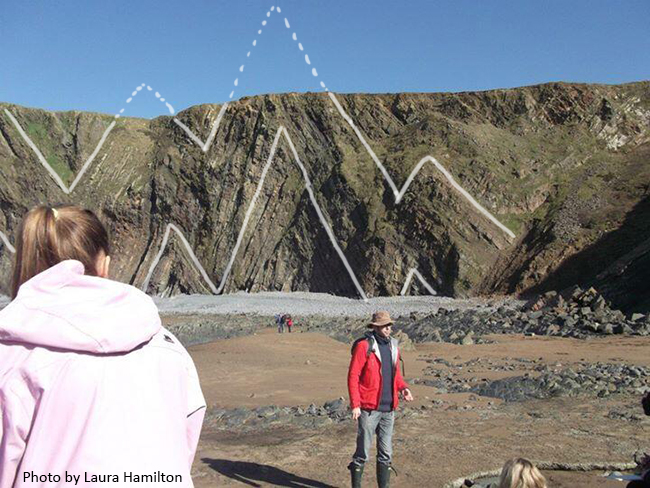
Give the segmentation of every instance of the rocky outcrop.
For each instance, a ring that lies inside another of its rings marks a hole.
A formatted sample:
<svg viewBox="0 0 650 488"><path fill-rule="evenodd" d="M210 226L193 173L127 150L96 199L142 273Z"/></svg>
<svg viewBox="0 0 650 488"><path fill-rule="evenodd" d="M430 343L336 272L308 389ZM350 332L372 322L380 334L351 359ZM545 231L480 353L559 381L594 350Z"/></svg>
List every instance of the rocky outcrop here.
<svg viewBox="0 0 650 488"><path fill-rule="evenodd" d="M460 344L470 344L483 341L483 335L504 333L511 334L541 335L580 338L618 334L650 336L650 315L634 313L627 316L619 310L612 309L607 301L593 288L585 291L575 285L561 293L551 292L533 299L525 307L505 306L494 309L486 308L482 309L452 310L441 308L436 313L421 317L402 317L396 321L396 327L404 332L415 342L450 342Z"/></svg>
<svg viewBox="0 0 650 488"><path fill-rule="evenodd" d="M539 368L540 376L516 376L498 380L490 381L471 387L470 391L482 396L498 398L508 401L522 401L534 398L546 398L560 396L595 395L601 398L615 393L641 395L650 390L650 369L642 367L614 364L596 364L586 366L576 371L570 367L556 372L548 367Z"/></svg>
<svg viewBox="0 0 650 488"><path fill-rule="evenodd" d="M340 398L326 402L321 407L316 405L283 407L274 405L270 405L254 408L242 408L228 409L216 407L209 407L207 411L204 424L206 428L213 430L235 430L241 432L246 432L283 426L289 426L297 428L316 429L330 426L334 424L350 420L351 412L346 399ZM423 409L418 409L402 406L394 413L397 419L420 417L424 414Z"/></svg>
<svg viewBox="0 0 650 488"><path fill-rule="evenodd" d="M473 393L480 396L496 398L509 402L515 402L546 398L589 395L601 398L616 394L633 395L638 397L650 391L650 368L632 365L599 363L581 365L577 367L564 367L560 364L550 366L535 360L520 358L515 359L523 364L515 369L528 369L527 373L496 379L480 378L476 376L464 377L456 373L464 367L481 365L484 361L479 358L462 364L451 364L443 360L426 360L435 365L425 369L422 377L412 379L412 383L424 385L435 388L437 394L458 393ZM496 367L483 364L489 372L500 371L515 371L514 367ZM442 371L436 366L441 363L449 368ZM610 417L623 416L616 412L610 412ZM642 419L640 413L637 418Z"/></svg>
<svg viewBox="0 0 650 488"><path fill-rule="evenodd" d="M337 97L400 188L422 156L433 155L465 190L518 236L513 240L470 205L430 163L424 166L398 204L378 167L326 94L286 94L245 98L229 105L212 145L205 154L168 116L149 120L120 118L74 191L67 196L49 176L4 110L10 111L61 178L69 186L114 118L102 115L76 112L53 113L0 103L0 229L12 241L21 217L30 206L43 202L72 202L95 209L111 230L115 277L141 287L160 249L167 224L173 223L182 231L213 284L221 283L279 127L284 125L309 176L317 203L365 293L371 296L399 294L411 268L416 268L439 294L459 297L480 294L533 292L597 283L608 298L631 310L647 309L649 256L650 220L647 213L650 183L650 82L613 86L556 83L516 89L454 94L343 95ZM281 137L223 291L306 290L358 297L358 292L320 220L287 140ZM167 295L212 292L174 232L149 282L148 292ZM204 104L181 112L178 118L205 140L221 106ZM11 254L0 243L1 291L8 291ZM427 293L415 278L409 293Z"/></svg>

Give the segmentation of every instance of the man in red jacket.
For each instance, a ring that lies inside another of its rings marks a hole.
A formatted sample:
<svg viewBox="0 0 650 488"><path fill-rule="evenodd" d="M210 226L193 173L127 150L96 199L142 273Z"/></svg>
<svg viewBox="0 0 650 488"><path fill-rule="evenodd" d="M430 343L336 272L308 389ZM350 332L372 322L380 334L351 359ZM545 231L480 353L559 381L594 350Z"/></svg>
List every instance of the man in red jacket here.
<svg viewBox="0 0 650 488"><path fill-rule="evenodd" d="M412 401L413 397L404 380L398 366L399 360L399 352L397 340L390 337L393 323L388 312L381 311L374 314L368 327L373 330L354 343L348 375L348 388L353 420L358 420L357 446L352 461L348 467L351 472L352 488L360 488L364 465L368 461L373 434L377 433L377 479L379 488L389 488L392 453L392 436L394 420L394 412L398 405L399 394L402 393L406 401Z"/></svg>

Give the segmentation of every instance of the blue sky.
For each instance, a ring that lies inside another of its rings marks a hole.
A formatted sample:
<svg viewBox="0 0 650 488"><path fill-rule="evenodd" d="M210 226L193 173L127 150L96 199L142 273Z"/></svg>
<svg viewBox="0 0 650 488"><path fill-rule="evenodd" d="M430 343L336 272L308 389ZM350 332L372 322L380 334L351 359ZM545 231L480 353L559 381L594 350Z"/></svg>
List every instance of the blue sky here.
<svg viewBox="0 0 650 488"><path fill-rule="evenodd" d="M160 1L6 0L0 3L0 101L53 110L85 110L112 114L125 107L125 116L153 117L168 114L168 109L145 90L128 105L124 103L138 84L147 83L178 111L198 103L217 103L242 96L293 91L321 91L321 80L334 92L466 91L519 86L554 81L617 83L650 79L650 4L649 0L603 1L529 0L380 1L298 0ZM272 6L282 8L266 17ZM309 55L311 66L305 62L304 54Z"/></svg>

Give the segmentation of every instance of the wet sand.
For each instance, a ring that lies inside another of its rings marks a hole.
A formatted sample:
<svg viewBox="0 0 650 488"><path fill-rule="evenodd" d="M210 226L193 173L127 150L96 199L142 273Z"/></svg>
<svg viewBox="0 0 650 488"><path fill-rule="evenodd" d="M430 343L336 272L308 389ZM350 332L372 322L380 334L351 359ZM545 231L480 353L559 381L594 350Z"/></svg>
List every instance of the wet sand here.
<svg viewBox="0 0 650 488"><path fill-rule="evenodd" d="M416 400L410 406L427 409L421 415L396 421L394 442L394 463L400 473L391 486L443 487L449 481L474 473L497 469L508 457L523 456L538 462L576 463L629 463L636 449L648 446L650 422L644 418L636 421L607 417L612 410L635 410L640 399L632 395L566 397L510 403L466 393L439 393L435 387L412 385ZM279 334L269 327L256 334L192 347L190 351L197 365L208 404L224 408L253 407L268 405L290 406L322 403L342 396L347 398L346 375L351 347L324 336L310 333ZM351 420L312 430L286 425L277 425L251 432L204 429L194 467L196 487L221 486L346 486L350 483L346 467L354 447L355 425ZM480 368L486 365L514 368L498 375L521 375L527 363L515 359L528 359L551 365L576 365L600 362L650 366L650 338L616 336L586 340L506 335L489 337L495 343L466 346L436 343L416 345L417 351L404 351L407 379L420 376L431 357L442 358L455 365L477 358L484 359L469 374L486 375L491 372ZM595 472L581 474L554 472L548 474L551 487L624 487L623 483L599 478ZM364 485L374 485L374 462L368 467ZM469 373L453 366L449 370L458 376Z"/></svg>

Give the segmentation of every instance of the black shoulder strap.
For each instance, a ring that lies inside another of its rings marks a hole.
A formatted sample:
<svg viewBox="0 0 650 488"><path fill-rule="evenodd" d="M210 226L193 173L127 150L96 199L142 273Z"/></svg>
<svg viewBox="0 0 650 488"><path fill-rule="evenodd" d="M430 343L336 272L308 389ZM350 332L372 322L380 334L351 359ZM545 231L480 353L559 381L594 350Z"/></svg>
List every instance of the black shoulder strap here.
<svg viewBox="0 0 650 488"><path fill-rule="evenodd" d="M357 338L353 343L351 347L351 355L354 354L354 351L359 342L360 342L365 339L363 338Z"/></svg>
<svg viewBox="0 0 650 488"><path fill-rule="evenodd" d="M351 354L353 354L357 344L365 340L368 342L368 345L366 353L366 358L368 358L372 352L371 344L372 338L371 333L366 333L363 337L356 339L353 344L351 350Z"/></svg>
<svg viewBox="0 0 650 488"><path fill-rule="evenodd" d="M353 354L356 347L360 342L365 340L368 341L368 345L366 353L366 359L372 354L372 333L366 333L363 337L356 339L353 343L351 349L351 354ZM402 372L402 376L405 377L405 364L401 354L400 354L398 348L398 353L399 359L401 366Z"/></svg>

